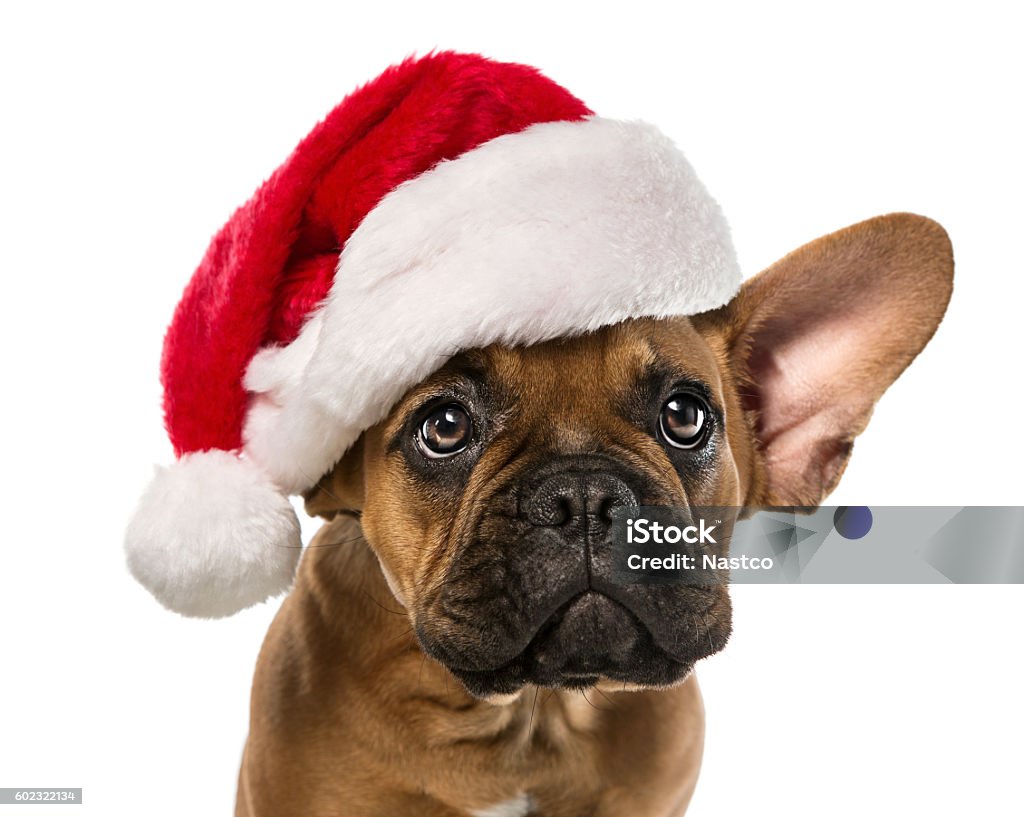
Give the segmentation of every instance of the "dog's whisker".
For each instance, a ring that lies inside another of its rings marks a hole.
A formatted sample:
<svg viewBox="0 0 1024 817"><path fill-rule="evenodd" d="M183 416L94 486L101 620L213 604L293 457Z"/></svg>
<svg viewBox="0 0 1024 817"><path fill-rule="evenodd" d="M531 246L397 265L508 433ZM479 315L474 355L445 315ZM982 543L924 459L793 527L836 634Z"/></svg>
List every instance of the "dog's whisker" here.
<svg viewBox="0 0 1024 817"><path fill-rule="evenodd" d="M407 614L403 611L398 611L392 610L380 602L368 591L360 587L362 594L378 607L386 612L406 618Z"/></svg>
<svg viewBox="0 0 1024 817"><path fill-rule="evenodd" d="M384 642L384 647L391 647L406 639L410 635L414 635L414 628L410 625L397 634L396 636L389 639Z"/></svg>
<svg viewBox="0 0 1024 817"><path fill-rule="evenodd" d="M533 732L533 727L537 704L540 693L540 687L536 687L533 703L531 709L530 719L527 732L527 738L532 740Z"/></svg>
<svg viewBox="0 0 1024 817"><path fill-rule="evenodd" d="M591 701L587 694L587 690L582 688L581 692L582 696L587 703L594 709L601 712L608 711L606 708L598 706Z"/></svg>
<svg viewBox="0 0 1024 817"><path fill-rule="evenodd" d="M312 542L304 547L310 549L334 547L338 547L360 541L366 541L364 535L360 534L355 536L331 542ZM292 548L293 546L281 546Z"/></svg>
<svg viewBox="0 0 1024 817"><path fill-rule="evenodd" d="M346 504L341 498L336 495L326 486L321 484L323 477L314 481L308 472L300 467L300 472L306 477L307 481L315 487L320 489L332 499L342 505Z"/></svg>

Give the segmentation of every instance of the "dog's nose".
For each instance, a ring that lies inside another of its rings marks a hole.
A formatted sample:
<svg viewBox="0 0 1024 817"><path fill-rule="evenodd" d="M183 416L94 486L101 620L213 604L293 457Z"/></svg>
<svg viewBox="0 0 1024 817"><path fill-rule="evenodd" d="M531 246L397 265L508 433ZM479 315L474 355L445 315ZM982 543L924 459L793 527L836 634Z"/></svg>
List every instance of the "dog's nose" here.
<svg viewBox="0 0 1024 817"><path fill-rule="evenodd" d="M562 526L579 517L586 517L589 522L604 526L611 526L613 509L618 507L636 508L638 504L635 494L623 480L611 473L603 472L566 471L550 476L539 485L530 499L527 512L528 522L541 526Z"/></svg>

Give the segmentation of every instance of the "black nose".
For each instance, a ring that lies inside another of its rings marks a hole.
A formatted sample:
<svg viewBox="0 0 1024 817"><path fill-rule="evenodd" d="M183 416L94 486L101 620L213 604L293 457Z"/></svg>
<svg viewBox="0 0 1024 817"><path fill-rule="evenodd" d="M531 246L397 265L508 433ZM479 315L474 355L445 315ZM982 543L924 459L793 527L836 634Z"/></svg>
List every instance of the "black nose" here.
<svg viewBox="0 0 1024 817"><path fill-rule="evenodd" d="M579 517L586 517L589 522L607 526L611 525L613 508L636 508L638 504L635 494L623 480L613 474L605 472L565 471L550 476L537 487L529 501L527 516L530 523L541 526L562 526Z"/></svg>

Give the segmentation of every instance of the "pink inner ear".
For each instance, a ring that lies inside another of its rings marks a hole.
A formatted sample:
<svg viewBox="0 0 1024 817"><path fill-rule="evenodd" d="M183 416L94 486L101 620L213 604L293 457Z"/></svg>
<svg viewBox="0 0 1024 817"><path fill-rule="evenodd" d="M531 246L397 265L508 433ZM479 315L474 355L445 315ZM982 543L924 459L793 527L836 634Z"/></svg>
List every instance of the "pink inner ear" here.
<svg viewBox="0 0 1024 817"><path fill-rule="evenodd" d="M815 486L832 486L850 449L849 440L861 430L877 394L865 381L873 355L872 341L878 338L881 311L837 300L813 313L805 308L787 316L776 316L755 332L754 347L747 364L758 388L752 406L759 411L758 432L765 454L766 465L773 487L786 486L787 501L816 499Z"/></svg>
<svg viewBox="0 0 1024 817"><path fill-rule="evenodd" d="M949 240L941 226L921 216L897 213L865 221L824 237L796 250L746 284L736 307L744 325L736 348L749 350L746 362L755 387L747 405L759 413L757 433L765 456L769 485L762 487L765 495L783 504L816 504L835 486L854 439L865 427L875 402L928 341L942 317L952 289L952 258Z"/></svg>

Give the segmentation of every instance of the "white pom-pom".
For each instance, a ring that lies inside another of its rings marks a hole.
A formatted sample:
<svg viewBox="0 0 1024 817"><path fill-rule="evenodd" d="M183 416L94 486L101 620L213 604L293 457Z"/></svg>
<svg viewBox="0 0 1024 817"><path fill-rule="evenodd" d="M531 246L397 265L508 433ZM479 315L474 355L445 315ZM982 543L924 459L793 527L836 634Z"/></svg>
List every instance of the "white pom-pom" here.
<svg viewBox="0 0 1024 817"><path fill-rule="evenodd" d="M125 547L128 567L134 577L168 608L187 616L215 618L229 615L289 589L301 549L300 526L290 501L255 465L228 452L213 450L186 455L169 468L160 468L141 499L126 534Z"/></svg>

